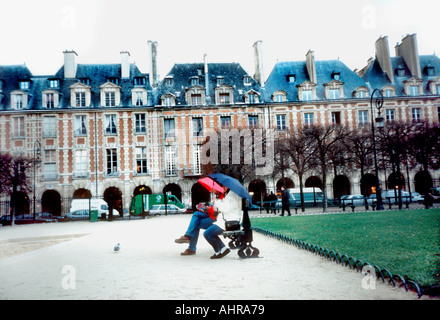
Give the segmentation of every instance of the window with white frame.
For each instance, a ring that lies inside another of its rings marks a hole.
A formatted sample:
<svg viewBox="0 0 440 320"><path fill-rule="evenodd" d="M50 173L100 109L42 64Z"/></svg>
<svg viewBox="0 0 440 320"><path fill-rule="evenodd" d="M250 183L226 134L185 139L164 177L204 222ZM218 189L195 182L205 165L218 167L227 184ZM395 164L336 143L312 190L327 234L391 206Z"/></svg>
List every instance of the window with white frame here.
<svg viewBox="0 0 440 320"><path fill-rule="evenodd" d="M286 115L284 114L278 114L280 115L276 115L277 130L282 131L282 130L286 130Z"/></svg>
<svg viewBox="0 0 440 320"><path fill-rule="evenodd" d="M57 135L56 117L54 116L46 116L44 117L43 118L43 125L42 129L43 137L56 137Z"/></svg>
<svg viewBox="0 0 440 320"><path fill-rule="evenodd" d="M386 122L391 122L395 120L395 114L394 109L386 109L385 113L386 117L384 118L386 118Z"/></svg>
<svg viewBox="0 0 440 320"><path fill-rule="evenodd" d="M75 150L74 153L74 177L80 178L81 177L87 177L88 173L87 150Z"/></svg>
<svg viewBox="0 0 440 320"><path fill-rule="evenodd" d="M191 94L191 105L195 106L203 104L202 103L202 98L201 94L199 94L193 93L195 94Z"/></svg>
<svg viewBox="0 0 440 320"><path fill-rule="evenodd" d="M305 113L304 116L305 125L308 126L312 125L314 122L314 114L312 113Z"/></svg>
<svg viewBox="0 0 440 320"><path fill-rule="evenodd" d="M312 100L312 90L302 90L302 99L300 100L304 101L308 101Z"/></svg>
<svg viewBox="0 0 440 320"><path fill-rule="evenodd" d="M135 133L145 133L146 131L146 115L144 114L135 114Z"/></svg>
<svg viewBox="0 0 440 320"><path fill-rule="evenodd" d="M409 90L410 94L408 95L413 96L418 96L419 94L418 86L414 85L410 85L412 86L409 86Z"/></svg>
<svg viewBox="0 0 440 320"><path fill-rule="evenodd" d="M339 96L340 90L338 89L329 89L329 99L339 99L340 94Z"/></svg>
<svg viewBox="0 0 440 320"><path fill-rule="evenodd" d="M86 120L86 116L84 115L76 115L74 119L74 135L76 136L80 136L87 135Z"/></svg>
<svg viewBox="0 0 440 320"><path fill-rule="evenodd" d="M422 120L421 117L421 109L419 108L412 108L412 121L417 122L417 121L421 121Z"/></svg>
<svg viewBox="0 0 440 320"><path fill-rule="evenodd" d="M201 148L202 146L198 144L197 144L193 146L193 153L192 170L194 175L198 175L201 174L201 158L200 160Z"/></svg>
<svg viewBox="0 0 440 320"><path fill-rule="evenodd" d="M177 164L176 157L176 150L175 146L165 146L165 174L168 176L172 176L177 174L177 167L176 162Z"/></svg>
<svg viewBox="0 0 440 320"><path fill-rule="evenodd" d="M22 90L28 90L30 87L30 81L20 81L19 84L19 88Z"/></svg>
<svg viewBox="0 0 440 320"><path fill-rule="evenodd" d="M88 81L84 81L84 83L80 81L76 83L69 87L70 88L70 92L71 100L70 105L73 107L89 107L91 104L91 87L87 85Z"/></svg>
<svg viewBox="0 0 440 320"><path fill-rule="evenodd" d="M359 125L362 126L368 125L369 120L368 119L368 111L366 110L359 110L358 113L359 121Z"/></svg>
<svg viewBox="0 0 440 320"><path fill-rule="evenodd" d="M136 172L139 174L146 174L148 173L147 162L147 148L145 147L136 147L135 153L136 163Z"/></svg>
<svg viewBox="0 0 440 320"><path fill-rule="evenodd" d="M336 111L331 113L332 124L336 125L340 125L341 123L341 113L340 111Z"/></svg>
<svg viewBox="0 0 440 320"><path fill-rule="evenodd" d="M11 93L11 108L19 110L27 108L27 102L28 98L27 94L21 91L14 91L12 92Z"/></svg>
<svg viewBox="0 0 440 320"><path fill-rule="evenodd" d="M108 107L114 107L116 105L116 101L115 99L116 97L115 92L105 92L105 106Z"/></svg>
<svg viewBox="0 0 440 320"><path fill-rule="evenodd" d="M192 119L193 131L193 135L194 137L198 137L203 135L203 118L199 117L195 117Z"/></svg>
<svg viewBox="0 0 440 320"><path fill-rule="evenodd" d="M170 106L175 106L176 102L175 101L175 96L169 93L164 95L161 98L161 105L163 106L172 107Z"/></svg>
<svg viewBox="0 0 440 320"><path fill-rule="evenodd" d="M252 129L258 128L258 115L249 115L248 118L249 128Z"/></svg>
<svg viewBox="0 0 440 320"><path fill-rule="evenodd" d="M49 87L52 88L58 88L59 86L59 80L57 79L50 79L49 82Z"/></svg>
<svg viewBox="0 0 440 320"><path fill-rule="evenodd" d="M252 78L250 76L246 75L245 77L244 75L243 81L244 85L251 85L252 83Z"/></svg>
<svg viewBox="0 0 440 320"><path fill-rule="evenodd" d="M164 131L165 139L172 138L176 137L175 136L175 122L173 118L169 118L171 119L164 119Z"/></svg>
<svg viewBox="0 0 440 320"><path fill-rule="evenodd" d="M86 92L82 91L83 92L79 91L81 92L75 92L75 106L78 107L86 107Z"/></svg>
<svg viewBox="0 0 440 320"><path fill-rule="evenodd" d="M44 159L43 176L45 180L53 180L57 179L56 162L56 150L52 149L50 150L45 150L44 153Z"/></svg>
<svg viewBox="0 0 440 320"><path fill-rule="evenodd" d="M106 150L107 161L106 162L107 166L106 167L106 174L109 175L115 175L118 173L117 156L117 149L115 148L110 148Z"/></svg>
<svg viewBox="0 0 440 320"><path fill-rule="evenodd" d="M117 134L116 118L116 114L108 114L110 115L105 115L105 133L108 134Z"/></svg>
<svg viewBox="0 0 440 320"><path fill-rule="evenodd" d="M14 117L13 120L13 137L16 138L24 138L25 136L25 121L24 117Z"/></svg>
<svg viewBox="0 0 440 320"><path fill-rule="evenodd" d="M224 116L220 117L220 119L221 129L230 129L231 127L231 117L229 116Z"/></svg>

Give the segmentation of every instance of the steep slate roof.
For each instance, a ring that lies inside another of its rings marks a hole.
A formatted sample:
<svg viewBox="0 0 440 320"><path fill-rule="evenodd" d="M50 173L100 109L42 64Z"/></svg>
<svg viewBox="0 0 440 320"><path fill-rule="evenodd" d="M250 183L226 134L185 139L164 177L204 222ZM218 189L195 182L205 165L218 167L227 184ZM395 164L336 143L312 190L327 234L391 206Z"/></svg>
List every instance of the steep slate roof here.
<svg viewBox="0 0 440 320"><path fill-rule="evenodd" d="M19 90L19 80L31 80L32 75L29 69L24 65L11 65L9 66L0 66L0 79L1 83L0 104L0 110L9 108L10 104L10 93L15 90Z"/></svg>
<svg viewBox="0 0 440 320"><path fill-rule="evenodd" d="M156 101L159 106L161 97L165 94L170 93L176 96L176 106L188 106L185 97L185 93L191 86L191 77L199 77L199 85L207 90L210 100L207 104L211 105L215 105L215 89L217 86L217 77L223 77L225 85L233 86L234 103L244 103L244 94L250 90L255 90L258 94L260 91L260 87L256 81L251 77L251 85L245 85L243 80L245 76L250 76L238 63L208 63L208 88L205 88L205 78L204 63L187 63L183 64L175 64L165 77L159 84L156 91ZM166 78L173 78L173 85L167 85Z"/></svg>
<svg viewBox="0 0 440 320"><path fill-rule="evenodd" d="M397 57L391 57L391 61L395 82L391 82L385 72L383 72L377 59L370 65L362 78L367 82L368 82L371 88L377 88L381 89L389 84L396 88L395 92L396 96L407 96L404 92L404 81L405 81L413 77L403 58L399 56ZM424 94L431 94L428 88L428 82L440 76L440 59L434 55L419 55L421 72L423 83ZM434 76L428 76L427 71L427 66L434 67ZM397 76L397 68L403 68L406 74L402 77Z"/></svg>
<svg viewBox="0 0 440 320"><path fill-rule="evenodd" d="M287 92L287 101L299 101L297 86L306 81L311 81L307 69L305 61L297 61L295 62L278 62L274 67L265 84L266 92L266 98L268 101L272 99L272 96L276 91L281 90ZM316 89L317 100L325 100L325 89L323 85L332 81L332 73L340 73L340 79L343 83L344 99L353 97L353 92L356 88L363 87L369 88L366 82L339 60L329 60L327 61L316 61L317 84ZM287 78L290 75L295 75L295 82L290 83Z"/></svg>
<svg viewBox="0 0 440 320"><path fill-rule="evenodd" d="M130 64L130 78L124 79L121 78L121 64L78 64L77 66L76 79L64 79L64 66L56 73L55 78L61 79L60 92L62 96L60 99L60 108L66 108L70 107L70 86L78 82L79 79L88 78L90 81L88 85L91 86L91 107L100 107L100 86L106 83L109 78L118 78L119 80L118 86L121 86L121 106L132 106L132 101L131 90L135 87L133 83L133 78L138 77L146 77L145 86L141 86L148 91L152 90L149 80L148 74L142 74L135 64ZM147 105L153 105L152 97L148 99ZM148 96L150 97L151 93Z"/></svg>

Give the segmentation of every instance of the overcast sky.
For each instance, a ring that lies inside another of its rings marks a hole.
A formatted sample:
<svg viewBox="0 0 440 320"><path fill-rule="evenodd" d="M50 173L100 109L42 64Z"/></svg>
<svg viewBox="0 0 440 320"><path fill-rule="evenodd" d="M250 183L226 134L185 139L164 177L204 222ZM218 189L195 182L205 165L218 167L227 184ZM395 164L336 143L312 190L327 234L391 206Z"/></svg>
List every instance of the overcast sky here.
<svg viewBox="0 0 440 320"><path fill-rule="evenodd" d="M78 63L120 63L120 51L129 51L131 62L135 62L142 72L149 73L147 43L151 39L158 42L158 63L160 78L164 77L175 63L202 62L205 52L209 62L239 62L249 74L254 75L253 43L257 40L263 40L263 55L266 79L277 61L302 61L309 49L314 51L316 60L340 59L351 69L362 68L375 53L375 41L381 36L388 36L391 52L394 57L394 46L407 34L417 33L419 54L440 53L440 38L438 34L438 1L430 0L312 0L304 1L282 0L155 0L0 0L0 65L26 64L34 75L54 74L63 64L63 50L76 50Z"/></svg>

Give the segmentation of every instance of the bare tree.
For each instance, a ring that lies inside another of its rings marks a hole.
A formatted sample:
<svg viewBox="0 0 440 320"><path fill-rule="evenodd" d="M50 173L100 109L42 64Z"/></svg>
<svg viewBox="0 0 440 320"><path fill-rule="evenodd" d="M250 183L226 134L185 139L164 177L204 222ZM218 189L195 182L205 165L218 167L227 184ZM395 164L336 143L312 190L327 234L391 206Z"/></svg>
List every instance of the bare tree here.
<svg viewBox="0 0 440 320"><path fill-rule="evenodd" d="M32 161L26 158L22 157L13 157L8 154L0 154L0 182L1 184L0 189L0 193L4 193L11 196L11 209L12 207L11 220L13 226L15 219L15 213L17 192L21 191L24 192L29 192L30 188L27 182L28 179L27 172L31 165Z"/></svg>
<svg viewBox="0 0 440 320"><path fill-rule="evenodd" d="M312 155L313 162L315 162L319 167L322 175L323 191L323 212L327 212L327 174L331 160L332 155L339 152L340 145L348 135L348 131L345 127L337 125L330 125L326 126L320 125L312 125L310 126L306 126L303 130L306 144L309 145Z"/></svg>

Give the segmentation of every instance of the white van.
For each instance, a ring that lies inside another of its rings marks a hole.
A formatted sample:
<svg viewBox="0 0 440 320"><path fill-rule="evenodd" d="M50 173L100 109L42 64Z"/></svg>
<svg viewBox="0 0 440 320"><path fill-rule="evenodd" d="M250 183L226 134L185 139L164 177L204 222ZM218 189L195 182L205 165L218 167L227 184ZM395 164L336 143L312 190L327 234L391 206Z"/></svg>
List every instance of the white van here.
<svg viewBox="0 0 440 320"><path fill-rule="evenodd" d="M391 190L383 190L382 193L382 201L385 203L389 203L394 204L399 202L399 190L389 189ZM410 196L408 192L402 190L401 193L402 199L402 203L405 203L410 201Z"/></svg>
<svg viewBox="0 0 440 320"><path fill-rule="evenodd" d="M303 188L304 201L304 205L306 206L317 205L321 205L323 201L323 193L321 189L320 188L306 187ZM296 205L301 206L300 188L290 188L289 191L293 199L296 203Z"/></svg>
<svg viewBox="0 0 440 320"><path fill-rule="evenodd" d="M100 215L103 214L109 215L109 208L107 202L102 199L74 199L71 204L70 213L81 211L97 210L98 212L98 216L102 216ZM116 211L118 210L113 209L113 214L114 216L120 214Z"/></svg>

